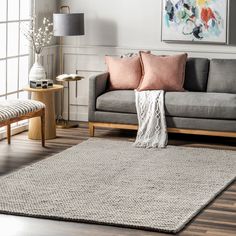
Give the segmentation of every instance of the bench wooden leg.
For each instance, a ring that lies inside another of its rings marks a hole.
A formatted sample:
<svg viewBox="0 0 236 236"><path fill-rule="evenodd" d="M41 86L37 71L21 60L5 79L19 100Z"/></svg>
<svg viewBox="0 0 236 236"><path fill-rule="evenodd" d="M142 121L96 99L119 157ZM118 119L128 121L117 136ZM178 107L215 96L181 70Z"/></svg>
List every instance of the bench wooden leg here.
<svg viewBox="0 0 236 236"><path fill-rule="evenodd" d="M90 137L94 137L95 128L93 124L93 123L90 122L89 125L89 129Z"/></svg>
<svg viewBox="0 0 236 236"><path fill-rule="evenodd" d="M43 109L41 117L41 134L42 146L45 147L45 109Z"/></svg>
<svg viewBox="0 0 236 236"><path fill-rule="evenodd" d="M9 146L11 143L11 126L9 123L7 126L7 139Z"/></svg>

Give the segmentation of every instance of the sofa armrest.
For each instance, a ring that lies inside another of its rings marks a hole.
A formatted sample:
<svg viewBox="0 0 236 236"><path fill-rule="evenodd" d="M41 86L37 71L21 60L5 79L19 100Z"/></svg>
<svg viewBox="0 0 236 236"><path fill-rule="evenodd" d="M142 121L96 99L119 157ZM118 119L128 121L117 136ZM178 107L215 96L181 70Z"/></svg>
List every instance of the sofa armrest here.
<svg viewBox="0 0 236 236"><path fill-rule="evenodd" d="M104 73L90 77L89 82L89 121L95 121L94 113L96 109L96 101L97 97L104 93L106 90L109 73L107 72L105 73Z"/></svg>

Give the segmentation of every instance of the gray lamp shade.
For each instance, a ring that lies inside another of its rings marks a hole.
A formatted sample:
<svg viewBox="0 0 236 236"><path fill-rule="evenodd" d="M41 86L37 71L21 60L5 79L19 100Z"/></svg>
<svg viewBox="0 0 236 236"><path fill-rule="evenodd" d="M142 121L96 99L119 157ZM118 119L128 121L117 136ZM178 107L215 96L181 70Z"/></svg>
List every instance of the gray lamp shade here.
<svg viewBox="0 0 236 236"><path fill-rule="evenodd" d="M82 13L71 13L67 14L59 13L55 13L57 14L53 14L54 34L54 36L75 36L84 35L84 14Z"/></svg>

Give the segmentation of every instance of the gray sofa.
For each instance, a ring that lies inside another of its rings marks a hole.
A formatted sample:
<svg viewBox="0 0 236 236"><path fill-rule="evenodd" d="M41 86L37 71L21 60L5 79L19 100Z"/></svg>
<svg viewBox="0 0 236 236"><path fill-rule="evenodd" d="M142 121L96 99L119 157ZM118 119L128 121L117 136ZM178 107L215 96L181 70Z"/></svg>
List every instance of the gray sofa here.
<svg viewBox="0 0 236 236"><path fill-rule="evenodd" d="M216 59L209 60L205 58L189 58L186 67L186 73L184 87L187 91L185 92L165 92L165 105L166 119L169 133L170 132L208 135L236 137L236 60ZM94 127L108 127L113 128L136 129L138 124L135 103L135 95L133 90L126 90L108 91L107 87L109 80L109 73L103 73L90 78L89 85L89 124L91 136L94 136Z"/></svg>

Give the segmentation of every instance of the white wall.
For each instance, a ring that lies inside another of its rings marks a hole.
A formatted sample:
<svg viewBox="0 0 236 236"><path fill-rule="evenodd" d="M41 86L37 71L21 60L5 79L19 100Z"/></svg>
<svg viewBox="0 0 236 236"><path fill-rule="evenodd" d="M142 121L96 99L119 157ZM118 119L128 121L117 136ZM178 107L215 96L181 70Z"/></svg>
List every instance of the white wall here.
<svg viewBox="0 0 236 236"><path fill-rule="evenodd" d="M186 50L198 50L202 51L215 50L225 50L226 52L230 52L229 46L195 45L188 45L170 44L161 42L161 4L162 0L63 0L59 2L70 6L72 12L84 12L86 17L86 36L82 37L80 41L81 45L100 45L137 48L151 48L156 49L161 48L176 49L176 46L181 49ZM75 43L75 40L66 40L67 44ZM233 47L234 52L236 52L236 47Z"/></svg>
<svg viewBox="0 0 236 236"><path fill-rule="evenodd" d="M69 5L72 12L81 12L85 13L86 25L86 35L81 37L68 37L64 39L64 45L63 50L65 63L64 67L65 73L74 73L76 69L79 69L81 74L87 78L82 82L79 82L79 95L77 99L74 95L74 88L70 90L71 100L72 119L81 120L87 120L88 90L88 77L100 71L105 70L104 59L104 55L118 55L124 53L141 49L150 49L156 54L170 54L178 52L188 52L190 56L216 58L236 58L236 47L231 46L213 45L185 44L173 44L161 42L161 0L61 0L59 4Z"/></svg>
<svg viewBox="0 0 236 236"><path fill-rule="evenodd" d="M57 11L57 6L59 1L55 0L35 0L35 8L36 14L38 14L40 16L44 16L52 18L52 13Z"/></svg>
<svg viewBox="0 0 236 236"><path fill-rule="evenodd" d="M46 17L52 20L52 17L53 13L57 12L57 8L58 2L57 0L35 0L35 13L37 17L38 24L42 24L42 21L44 17ZM57 42L56 38L54 38L51 44L53 45L57 44Z"/></svg>

